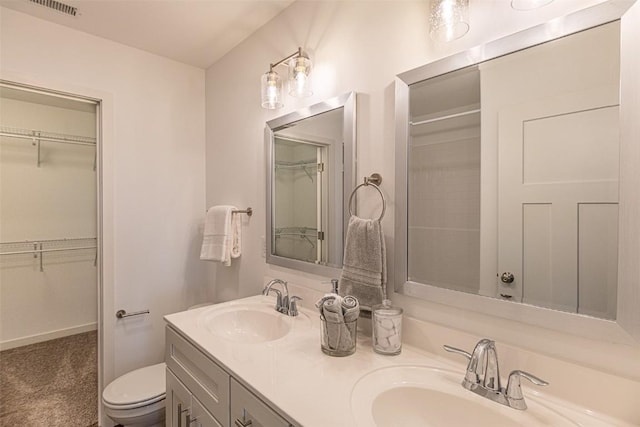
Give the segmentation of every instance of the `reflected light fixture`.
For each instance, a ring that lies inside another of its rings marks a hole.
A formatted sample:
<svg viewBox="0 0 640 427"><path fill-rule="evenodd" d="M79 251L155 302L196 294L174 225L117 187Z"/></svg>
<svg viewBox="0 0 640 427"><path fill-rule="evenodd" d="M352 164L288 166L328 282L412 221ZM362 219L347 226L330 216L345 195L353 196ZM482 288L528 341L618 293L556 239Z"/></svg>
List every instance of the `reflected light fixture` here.
<svg viewBox="0 0 640 427"><path fill-rule="evenodd" d="M511 0L511 7L515 10L525 11L528 10L533 10L545 6L554 0Z"/></svg>
<svg viewBox="0 0 640 427"><path fill-rule="evenodd" d="M311 75L312 64L308 55L299 47L297 51L277 62L270 65L269 71L263 75L261 79L262 107L268 109L277 109L283 107L282 80L274 68L287 62L288 68L289 95L296 97L307 97L313 94L311 87Z"/></svg>
<svg viewBox="0 0 640 427"><path fill-rule="evenodd" d="M469 0L431 0L429 21L430 27L430 35L433 40L439 42L448 42L459 38L465 35L469 30Z"/></svg>

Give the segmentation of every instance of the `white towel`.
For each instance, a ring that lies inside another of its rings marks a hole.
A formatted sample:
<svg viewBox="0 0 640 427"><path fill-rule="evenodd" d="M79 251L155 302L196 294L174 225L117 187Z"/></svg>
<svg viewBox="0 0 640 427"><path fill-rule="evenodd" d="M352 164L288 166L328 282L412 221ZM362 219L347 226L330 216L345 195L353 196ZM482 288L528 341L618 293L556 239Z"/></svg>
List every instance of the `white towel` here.
<svg viewBox="0 0 640 427"><path fill-rule="evenodd" d="M230 266L231 262L231 258L238 258L241 254L241 228L240 219L232 212L238 208L232 206L214 206L209 208L206 215L202 247L200 257L201 260L208 260L221 262L224 266Z"/></svg>
<svg viewBox="0 0 640 427"><path fill-rule="evenodd" d="M359 301L361 310L370 311L372 306L379 304L386 298L386 253L383 232L381 222L377 219L362 219L351 215L346 234L342 275L340 282L340 295L354 295Z"/></svg>

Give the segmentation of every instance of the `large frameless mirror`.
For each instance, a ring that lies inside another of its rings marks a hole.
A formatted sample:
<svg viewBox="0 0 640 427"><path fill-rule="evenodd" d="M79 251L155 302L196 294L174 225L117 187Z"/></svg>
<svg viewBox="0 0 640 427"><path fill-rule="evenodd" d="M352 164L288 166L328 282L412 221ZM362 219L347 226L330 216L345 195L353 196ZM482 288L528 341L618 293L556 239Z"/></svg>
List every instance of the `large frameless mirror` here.
<svg viewBox="0 0 640 427"><path fill-rule="evenodd" d="M345 222L345 197L349 196L354 186L355 112L355 93L349 93L267 122L265 133L267 160L267 209L266 258L268 263L318 274L333 275L342 265Z"/></svg>
<svg viewBox="0 0 640 427"><path fill-rule="evenodd" d="M621 166L620 155L629 140L621 139L621 43L625 43L621 15L633 2L612 1L565 17L560 25L555 21L400 75L397 81L397 135L398 151L397 186L397 221L401 221L397 255L397 292L534 323L543 315L560 323L570 313L613 322L626 315L619 305L619 253L627 249L619 245L620 211L624 196L619 191L631 171ZM513 310L512 302L522 303L524 310ZM498 304L489 303L478 295L497 299Z"/></svg>

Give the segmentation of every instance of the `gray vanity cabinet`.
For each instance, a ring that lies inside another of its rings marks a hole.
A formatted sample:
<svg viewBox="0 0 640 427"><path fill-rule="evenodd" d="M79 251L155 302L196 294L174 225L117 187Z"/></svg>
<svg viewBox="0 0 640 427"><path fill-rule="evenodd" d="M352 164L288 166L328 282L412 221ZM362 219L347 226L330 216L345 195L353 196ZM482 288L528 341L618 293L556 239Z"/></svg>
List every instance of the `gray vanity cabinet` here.
<svg viewBox="0 0 640 427"><path fill-rule="evenodd" d="M243 427L247 426L256 427L289 427L292 425L270 408L244 387L232 378L231 381L231 419L234 427Z"/></svg>
<svg viewBox="0 0 640 427"><path fill-rule="evenodd" d="M174 427L223 427L201 403L168 368L166 372L167 378L166 409L166 425Z"/></svg>
<svg viewBox="0 0 640 427"><path fill-rule="evenodd" d="M290 423L241 384L208 356L180 335L172 327L167 327L165 360L167 365L166 382L166 427L291 427Z"/></svg>

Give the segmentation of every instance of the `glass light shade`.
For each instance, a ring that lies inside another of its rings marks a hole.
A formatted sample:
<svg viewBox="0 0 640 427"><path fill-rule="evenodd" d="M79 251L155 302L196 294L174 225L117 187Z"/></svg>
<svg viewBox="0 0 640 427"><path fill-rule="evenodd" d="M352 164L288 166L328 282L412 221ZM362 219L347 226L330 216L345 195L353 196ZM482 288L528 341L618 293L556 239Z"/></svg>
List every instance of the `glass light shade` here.
<svg viewBox="0 0 640 427"><path fill-rule="evenodd" d="M516 10L520 10L523 11L536 9L544 6L552 2L554 0L511 0L511 7Z"/></svg>
<svg viewBox="0 0 640 427"><path fill-rule="evenodd" d="M469 0L432 0L430 6L430 14L429 18L430 28L430 35L433 40L440 42L448 42L459 38L465 35L469 30Z"/></svg>
<svg viewBox="0 0 640 427"><path fill-rule="evenodd" d="M282 108L284 105L282 101L283 96L282 91L282 81L279 75L274 71L272 70L262 75L261 82L261 104L263 108L270 109L275 109Z"/></svg>
<svg viewBox="0 0 640 427"><path fill-rule="evenodd" d="M303 54L289 60L288 64L289 72L289 95L296 97L307 97L312 95L313 93L311 86L311 75L312 64L310 59Z"/></svg>

